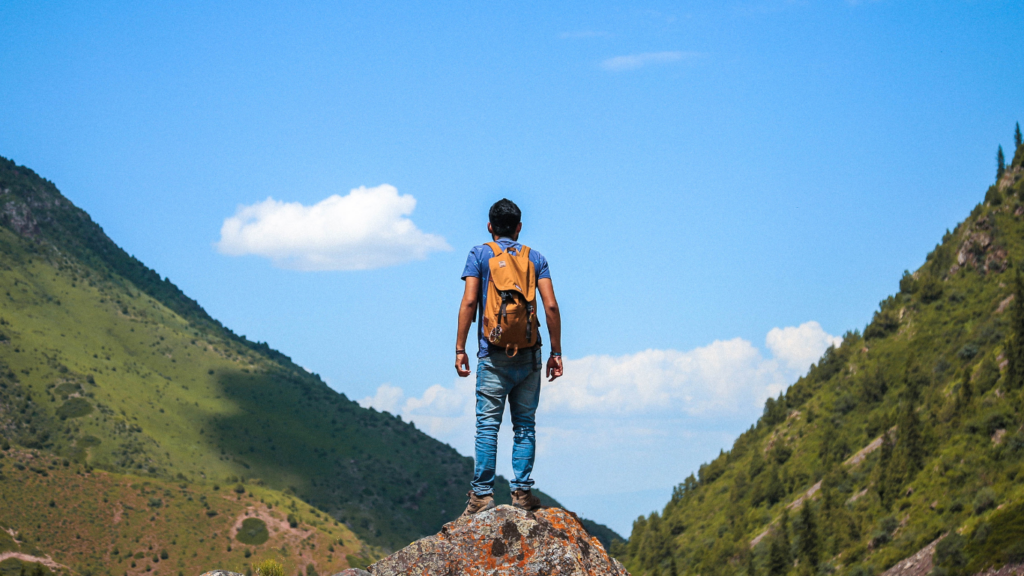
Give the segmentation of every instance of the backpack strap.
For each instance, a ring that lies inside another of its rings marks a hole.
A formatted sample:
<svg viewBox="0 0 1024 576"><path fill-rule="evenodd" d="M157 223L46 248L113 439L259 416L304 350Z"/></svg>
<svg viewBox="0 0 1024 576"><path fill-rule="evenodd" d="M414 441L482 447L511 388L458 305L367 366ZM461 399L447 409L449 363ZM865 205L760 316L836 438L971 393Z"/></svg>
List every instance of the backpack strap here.
<svg viewBox="0 0 1024 576"><path fill-rule="evenodd" d="M485 245L489 246L492 250L495 257L502 253L504 251L501 247L497 242L487 242Z"/></svg>
<svg viewBox="0 0 1024 576"><path fill-rule="evenodd" d="M529 247L524 245L520 245L520 248L518 252L517 251L517 256L529 258L528 257L531 249Z"/></svg>

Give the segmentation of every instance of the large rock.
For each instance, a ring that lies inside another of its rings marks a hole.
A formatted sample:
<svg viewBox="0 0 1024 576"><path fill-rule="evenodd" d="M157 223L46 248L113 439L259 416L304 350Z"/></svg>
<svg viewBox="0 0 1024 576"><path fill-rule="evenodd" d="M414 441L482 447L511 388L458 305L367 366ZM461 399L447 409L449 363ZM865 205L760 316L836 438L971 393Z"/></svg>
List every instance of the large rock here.
<svg viewBox="0 0 1024 576"><path fill-rule="evenodd" d="M370 566L368 570L374 576L480 576L489 575L514 576L542 576L630 576L621 564L609 556L597 539L590 536L574 514L558 508L549 508L530 513L504 505L468 518L460 518L445 525L437 535L424 538Z"/></svg>

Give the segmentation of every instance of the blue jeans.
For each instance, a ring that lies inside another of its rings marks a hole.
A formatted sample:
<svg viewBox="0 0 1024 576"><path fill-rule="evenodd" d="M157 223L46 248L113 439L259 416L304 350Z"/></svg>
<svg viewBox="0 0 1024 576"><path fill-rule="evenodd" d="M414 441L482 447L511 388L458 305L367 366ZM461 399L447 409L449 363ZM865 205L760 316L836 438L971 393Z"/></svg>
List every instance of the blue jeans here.
<svg viewBox="0 0 1024 576"><path fill-rule="evenodd" d="M540 400L542 353L539 348L521 351L510 359L501 351L480 359L477 366L475 460L474 478L471 485L474 493L481 496L492 493L495 480L495 465L498 433L507 399L509 405L514 434L512 461L514 480L509 483L512 491L519 489L529 490L534 483L530 478L535 458L535 414Z"/></svg>

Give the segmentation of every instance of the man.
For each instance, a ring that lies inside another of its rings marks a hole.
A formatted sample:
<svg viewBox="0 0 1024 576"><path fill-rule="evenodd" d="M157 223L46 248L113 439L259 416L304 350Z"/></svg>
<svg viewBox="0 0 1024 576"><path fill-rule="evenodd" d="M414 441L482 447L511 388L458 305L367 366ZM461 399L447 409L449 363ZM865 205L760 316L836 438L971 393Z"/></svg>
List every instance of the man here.
<svg viewBox="0 0 1024 576"><path fill-rule="evenodd" d="M474 514L494 507L493 491L498 433L506 401L509 405L514 433L512 460L514 478L510 483L514 506L530 511L540 508L539 499L530 491L534 483L530 478L535 458L535 415L538 404L541 384L542 348L539 336L534 333L536 344L530 348L512 350L509 346L494 346L495 332L484 333L484 312L487 306L488 284L492 279L489 261L498 255L492 246L497 245L503 254L526 256L532 265L528 268L535 276L534 283L543 303L550 341L551 354L546 363L546 375L551 382L563 374L560 335L560 316L546 259L538 252L522 246L518 241L522 226L520 209L510 200L502 199L490 207L488 229L494 242L474 247L469 254L464 272L465 290L459 311L456 350L456 369L460 377L470 376L470 361L465 349L470 327L479 308L477 339L479 345L476 390L475 468L467 507L462 516Z"/></svg>

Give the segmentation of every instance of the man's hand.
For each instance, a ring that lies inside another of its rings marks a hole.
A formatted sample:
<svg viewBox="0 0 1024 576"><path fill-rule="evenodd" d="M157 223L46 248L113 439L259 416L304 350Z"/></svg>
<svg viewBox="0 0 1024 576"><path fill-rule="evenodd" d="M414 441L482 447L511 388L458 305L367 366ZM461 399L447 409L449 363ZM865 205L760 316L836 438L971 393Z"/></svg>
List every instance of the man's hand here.
<svg viewBox="0 0 1024 576"><path fill-rule="evenodd" d="M550 356L547 362L546 371L546 375L549 379L549 383L553 381L558 377L562 376L563 372L562 360L561 356Z"/></svg>
<svg viewBox="0 0 1024 576"><path fill-rule="evenodd" d="M455 366L458 374L461 377L467 377L471 374L469 358L466 352L457 353Z"/></svg>

